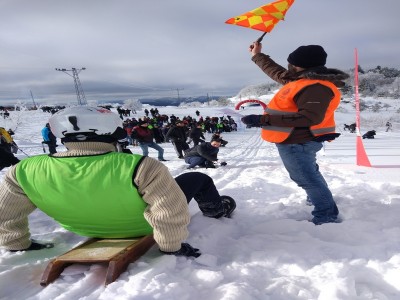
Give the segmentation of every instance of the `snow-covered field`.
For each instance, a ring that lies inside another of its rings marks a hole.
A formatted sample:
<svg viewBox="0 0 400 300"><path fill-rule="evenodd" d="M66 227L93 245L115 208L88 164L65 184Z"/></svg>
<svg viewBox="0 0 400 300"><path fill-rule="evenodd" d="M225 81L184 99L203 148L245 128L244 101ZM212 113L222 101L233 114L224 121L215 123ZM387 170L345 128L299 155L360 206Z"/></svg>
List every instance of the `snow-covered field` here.
<svg viewBox="0 0 400 300"><path fill-rule="evenodd" d="M319 157L320 168L330 186L341 213L342 223L317 226L309 222L311 207L306 205L304 192L291 181L282 165L274 145L260 140L259 128L245 129L240 123L238 132L222 134L229 144L220 150L220 157L229 164L224 168L201 170L211 176L220 192L236 199L238 208L231 219L209 219L200 214L194 200L190 205L192 216L188 242L201 250L202 254L198 259L161 255L156 246L134 263L113 284L103 287L106 267L102 265L72 265L53 283L44 289L39 283L43 272L50 259L68 250L85 239L64 230L40 211L35 211L29 219L33 239L55 242L55 247L48 250L12 253L0 249L0 299L15 300L38 299L108 299L218 300L225 299L252 300L329 299L400 299L400 127L395 121L392 132L385 132L385 122L399 114L387 112L362 114L362 131L377 129L376 139L363 141L373 168L356 166L356 135L345 131L337 141L327 144ZM40 131L50 116L40 111L22 112L11 112L11 120L0 120L0 126L15 128L19 124L14 138L21 149L28 155L42 154ZM232 115L239 123L239 114L261 113L261 107L251 107L238 111L228 108L209 107L193 108L159 107L160 114L193 115L198 108L202 116ZM171 144L161 144L165 149L166 164L174 176L187 172L185 163L177 158ZM337 114L338 128L343 129L343 123L351 124L356 119L350 107ZM141 153L140 148L132 147L132 152ZM20 152L17 156L23 160L27 156ZM150 149L150 156L156 157L156 151ZM0 179L6 173L5 168L0 174ZM137 118L144 114L139 111Z"/></svg>

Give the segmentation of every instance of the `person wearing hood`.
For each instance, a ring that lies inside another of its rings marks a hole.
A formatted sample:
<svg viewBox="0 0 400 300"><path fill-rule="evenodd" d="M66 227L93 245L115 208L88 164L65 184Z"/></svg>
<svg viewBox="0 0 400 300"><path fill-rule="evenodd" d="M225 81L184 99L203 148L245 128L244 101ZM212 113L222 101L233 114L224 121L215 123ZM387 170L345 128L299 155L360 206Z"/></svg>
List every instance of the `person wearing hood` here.
<svg viewBox="0 0 400 300"><path fill-rule="evenodd" d="M288 70L278 64L267 55L261 52L262 44L255 41L249 48L254 63L268 76L275 81L283 85L270 102L262 115L248 115L242 118L242 122L250 126L257 126L262 128L261 135L264 140L275 143L282 161L292 180L296 182L298 186L304 189L307 195L307 201L314 205L312 222L317 225L327 223L338 222L338 209L328 185L320 172L316 160L316 154L323 146L323 142L332 140L339 136L335 131L334 113L340 102L341 94L338 88L345 86L343 81L350 76L339 70L325 67L327 54L321 45L312 45L300 46L288 56Z"/></svg>

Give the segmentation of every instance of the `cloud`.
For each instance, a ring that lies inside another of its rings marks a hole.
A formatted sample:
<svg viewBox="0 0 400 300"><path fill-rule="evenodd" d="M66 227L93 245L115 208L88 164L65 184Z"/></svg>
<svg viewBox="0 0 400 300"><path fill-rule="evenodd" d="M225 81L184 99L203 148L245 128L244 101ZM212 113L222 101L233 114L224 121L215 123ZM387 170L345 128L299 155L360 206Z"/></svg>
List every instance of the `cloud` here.
<svg viewBox="0 0 400 300"><path fill-rule="evenodd" d="M209 0L198 1L176 0L117 1L105 0L65 1L43 0L21 0L17 1L2 1L0 5L0 39L2 43L0 54L0 101L30 98L29 89L43 99L54 99L70 91L71 99L75 97L72 78L55 70L55 68L87 67L79 76L87 99L96 100L124 97L138 97L169 94L172 89L183 88L182 95L191 96L210 93L225 95L234 95L244 86L269 81L253 63L247 50L249 44L260 36L262 32L223 23L229 18L262 5L269 1ZM378 65L398 67L398 55L400 48L397 29L400 2L395 0L370 1L358 0L350 1L296 0L286 16L286 20L279 23L273 31L264 38L263 44L264 52L269 54L279 63L286 65L287 54L302 44L321 44L327 49L329 66L345 69L353 68L354 47L359 49L360 65L366 68Z"/></svg>

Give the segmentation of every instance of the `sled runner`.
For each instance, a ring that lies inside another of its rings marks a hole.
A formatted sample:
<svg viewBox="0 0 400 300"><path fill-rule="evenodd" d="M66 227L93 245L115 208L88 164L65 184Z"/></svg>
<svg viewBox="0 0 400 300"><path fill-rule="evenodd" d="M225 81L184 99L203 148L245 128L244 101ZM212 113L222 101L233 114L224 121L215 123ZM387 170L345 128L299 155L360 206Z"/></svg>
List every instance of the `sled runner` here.
<svg viewBox="0 0 400 300"><path fill-rule="evenodd" d="M152 235L148 235L140 238L121 239L91 239L54 259L48 264L44 272L40 283L42 286L46 286L58 278L66 266L75 263L90 264L97 263L107 263L108 267L105 282L105 286L117 279L121 273L125 271L128 265L139 258L150 249L155 242Z"/></svg>

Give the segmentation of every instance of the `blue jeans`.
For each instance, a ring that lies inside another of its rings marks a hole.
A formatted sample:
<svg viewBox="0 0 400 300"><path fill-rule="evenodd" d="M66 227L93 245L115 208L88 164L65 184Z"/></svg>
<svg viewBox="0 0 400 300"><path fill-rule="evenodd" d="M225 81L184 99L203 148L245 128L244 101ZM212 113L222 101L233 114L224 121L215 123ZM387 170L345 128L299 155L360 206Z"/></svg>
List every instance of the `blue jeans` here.
<svg viewBox="0 0 400 300"><path fill-rule="evenodd" d="M339 212L330 190L325 180L319 171L318 165L316 162L316 154L322 147L322 143L311 141L303 144L276 144L278 151L283 163L291 178L300 187L304 189L309 199L314 206L312 223L317 224L335 222Z"/></svg>
<svg viewBox="0 0 400 300"><path fill-rule="evenodd" d="M163 154L164 153L164 149L160 146L154 142L140 142L139 145L143 152L143 156L148 156L148 149L149 147L154 149L158 151L158 159L164 159Z"/></svg>
<svg viewBox="0 0 400 300"><path fill-rule="evenodd" d="M200 166L205 165L206 159L200 156L190 156L185 158L185 162L189 164L189 167L187 168L194 168L196 166Z"/></svg>

